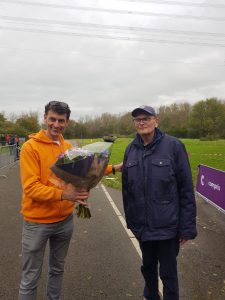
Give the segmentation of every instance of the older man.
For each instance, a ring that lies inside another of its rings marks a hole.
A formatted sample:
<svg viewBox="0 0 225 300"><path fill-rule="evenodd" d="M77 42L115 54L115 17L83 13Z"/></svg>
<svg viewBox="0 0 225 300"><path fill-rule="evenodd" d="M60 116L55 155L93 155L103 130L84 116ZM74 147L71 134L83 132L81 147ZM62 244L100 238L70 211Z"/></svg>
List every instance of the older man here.
<svg viewBox="0 0 225 300"><path fill-rule="evenodd" d="M142 253L143 263L141 269L145 282L144 295L144 299L151 300L160 300L160 296L158 290L158 266L160 277L163 283L163 300L179 300L179 295L177 269L177 257L179 250L179 245L183 244L187 241L195 238L197 234L196 227L196 206L191 172L187 153L183 144L176 138L163 133L158 128L158 118L154 109L150 106L144 105L133 110L132 115L135 128L137 132L136 138L129 144L125 152L123 164L122 184L123 200L127 225L138 239Z"/></svg>

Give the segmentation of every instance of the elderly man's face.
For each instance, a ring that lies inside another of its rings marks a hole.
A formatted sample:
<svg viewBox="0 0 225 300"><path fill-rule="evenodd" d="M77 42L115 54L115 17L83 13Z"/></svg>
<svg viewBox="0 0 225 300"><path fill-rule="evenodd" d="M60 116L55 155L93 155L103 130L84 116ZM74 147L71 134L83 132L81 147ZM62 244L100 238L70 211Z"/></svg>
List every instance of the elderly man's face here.
<svg viewBox="0 0 225 300"><path fill-rule="evenodd" d="M134 118L134 124L137 131L141 136L145 135L149 135L153 134L154 131L158 124L158 121L156 117L155 116L151 116L146 114L140 114Z"/></svg>

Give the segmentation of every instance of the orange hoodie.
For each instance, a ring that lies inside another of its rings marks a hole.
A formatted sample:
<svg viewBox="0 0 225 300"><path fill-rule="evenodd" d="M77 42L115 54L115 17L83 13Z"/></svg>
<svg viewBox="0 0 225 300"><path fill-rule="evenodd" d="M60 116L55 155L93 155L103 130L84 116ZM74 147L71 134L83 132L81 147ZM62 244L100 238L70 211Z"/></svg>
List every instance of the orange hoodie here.
<svg viewBox="0 0 225 300"><path fill-rule="evenodd" d="M54 223L63 220L68 216L73 213L74 207L74 203L66 200L61 200L62 189L59 188L53 184L54 180L59 181L50 168L57 161L59 154L72 147L72 144L64 140L62 136L59 137L60 144L50 139L46 134L44 130L42 130L37 133L29 136L29 140L23 144L20 155L20 169L23 192L22 207L21 212L25 220L40 223ZM108 165L105 173L107 174L112 171L112 166Z"/></svg>
<svg viewBox="0 0 225 300"><path fill-rule="evenodd" d="M57 143L49 138L43 129L37 133L29 136L30 139L22 146L20 157L20 167L21 179L23 191L22 208L21 212L25 220L40 223L54 223L63 220L68 216L73 213L74 207L74 203L66 200L61 200L62 189L55 186L51 181L52 178L57 179L50 168L58 159L59 154L72 147L72 145L64 140L62 136L60 136L60 144Z"/></svg>

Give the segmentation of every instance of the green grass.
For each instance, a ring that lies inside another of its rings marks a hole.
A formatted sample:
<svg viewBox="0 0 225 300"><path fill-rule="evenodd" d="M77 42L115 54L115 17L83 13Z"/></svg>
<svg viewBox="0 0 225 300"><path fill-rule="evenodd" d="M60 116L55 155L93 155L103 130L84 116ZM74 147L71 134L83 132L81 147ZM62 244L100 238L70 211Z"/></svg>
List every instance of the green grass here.
<svg viewBox="0 0 225 300"><path fill-rule="evenodd" d="M201 164L206 165L210 167L225 171L225 140L209 141L203 141L192 139L182 139L182 141L185 145L188 153L189 153L189 159L190 161L194 185L196 184L197 174L198 165Z"/></svg>
<svg viewBox="0 0 225 300"><path fill-rule="evenodd" d="M127 146L132 140L131 138L117 138L113 145L112 152L110 159L110 163L112 164L116 164L122 162L123 160L124 153ZM117 171L115 175L111 174L110 175L103 178L103 182L104 184L113 188L120 189L121 191L121 173ZM112 178L111 180L106 178Z"/></svg>
<svg viewBox="0 0 225 300"><path fill-rule="evenodd" d="M0 146L0 154L7 153L11 152L10 151L8 146Z"/></svg>
<svg viewBox="0 0 225 300"><path fill-rule="evenodd" d="M197 172L197 168L199 164L201 164L221 170L225 171L225 140L209 141L201 141L197 139L181 139L185 145L188 153L193 177L194 185L196 185ZM110 163L114 164L122 162L124 153L126 146L133 140L130 138L117 138L113 145L112 153L110 159ZM121 189L121 173L116 173L115 175L111 174L108 176L104 177L103 182L106 185L117 189ZM102 141L102 139L89 139L85 140L76 140L80 146L93 142ZM107 179L107 177L111 178L113 179Z"/></svg>

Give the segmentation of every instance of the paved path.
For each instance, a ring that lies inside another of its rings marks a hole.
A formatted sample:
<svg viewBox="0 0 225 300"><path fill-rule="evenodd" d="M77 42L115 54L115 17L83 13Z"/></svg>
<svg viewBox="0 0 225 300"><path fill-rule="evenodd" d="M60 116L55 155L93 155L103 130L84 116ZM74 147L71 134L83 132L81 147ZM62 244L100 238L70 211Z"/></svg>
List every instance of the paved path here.
<svg viewBox="0 0 225 300"><path fill-rule="evenodd" d="M90 200L92 216L90 220L75 219L75 230L68 254L63 289L62 300L87 300L91 299L102 300L122 300L129 299L138 300L142 298L143 281L140 272L141 260L131 241L114 211L100 184L99 186L92 190ZM179 269L181 300L225 300L224 278L225 270L224 251L225 247L225 219L223 214L202 200L198 198L198 226L199 236L195 241L190 242L181 249L179 259ZM21 198L21 191L19 175L19 168L18 163L9 169L0 170L0 264L0 300L16 300L20 275L21 245L21 227L22 219L19 213ZM106 188L119 210L123 215L121 192ZM38 300L44 300L44 294L46 278L46 264L45 262L38 292Z"/></svg>

